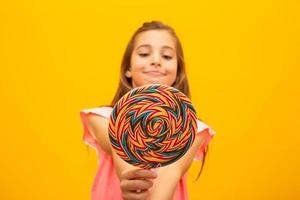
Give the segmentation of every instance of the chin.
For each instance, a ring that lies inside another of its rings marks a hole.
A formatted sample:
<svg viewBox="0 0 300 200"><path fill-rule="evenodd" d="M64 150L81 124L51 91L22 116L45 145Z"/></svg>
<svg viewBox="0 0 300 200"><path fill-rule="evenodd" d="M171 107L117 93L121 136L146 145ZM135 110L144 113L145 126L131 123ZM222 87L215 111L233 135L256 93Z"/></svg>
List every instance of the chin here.
<svg viewBox="0 0 300 200"><path fill-rule="evenodd" d="M160 84L168 86L171 86L168 82L160 80L161 79L155 79L149 80L150 79L146 80L145 81L141 83L136 85L136 87L139 87L144 85L153 84Z"/></svg>
<svg viewBox="0 0 300 200"><path fill-rule="evenodd" d="M161 84L165 85L166 84L160 81L149 81L145 83L145 85L148 84Z"/></svg>

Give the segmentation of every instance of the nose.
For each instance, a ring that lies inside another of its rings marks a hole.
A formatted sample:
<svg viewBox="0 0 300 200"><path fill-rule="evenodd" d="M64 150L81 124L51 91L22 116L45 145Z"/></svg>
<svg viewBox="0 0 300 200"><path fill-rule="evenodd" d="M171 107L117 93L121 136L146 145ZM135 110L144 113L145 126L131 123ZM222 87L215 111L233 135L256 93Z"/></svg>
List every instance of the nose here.
<svg viewBox="0 0 300 200"><path fill-rule="evenodd" d="M161 65L160 57L159 53L154 53L152 57L151 64L151 66L158 67L162 66Z"/></svg>

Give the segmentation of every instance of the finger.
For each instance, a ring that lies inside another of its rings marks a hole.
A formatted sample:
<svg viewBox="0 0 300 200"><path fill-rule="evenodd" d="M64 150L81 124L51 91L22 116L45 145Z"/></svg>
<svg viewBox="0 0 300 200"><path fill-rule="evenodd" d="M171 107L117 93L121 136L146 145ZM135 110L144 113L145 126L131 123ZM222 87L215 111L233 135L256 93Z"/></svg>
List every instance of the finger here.
<svg viewBox="0 0 300 200"><path fill-rule="evenodd" d="M142 189L142 191L138 193L134 192L128 192L124 194L123 195L124 200L144 200L148 199L150 195L149 191L145 190L143 191Z"/></svg>
<svg viewBox="0 0 300 200"><path fill-rule="evenodd" d="M154 171L147 170L143 169L133 169L135 170L131 170L125 171L126 172L122 173L122 177L125 179L155 179L157 177L157 173Z"/></svg>
<svg viewBox="0 0 300 200"><path fill-rule="evenodd" d="M144 180L136 179L134 180L122 180L122 182L120 184L122 191L131 191L146 190L152 187L153 186L153 182L149 180L145 179Z"/></svg>

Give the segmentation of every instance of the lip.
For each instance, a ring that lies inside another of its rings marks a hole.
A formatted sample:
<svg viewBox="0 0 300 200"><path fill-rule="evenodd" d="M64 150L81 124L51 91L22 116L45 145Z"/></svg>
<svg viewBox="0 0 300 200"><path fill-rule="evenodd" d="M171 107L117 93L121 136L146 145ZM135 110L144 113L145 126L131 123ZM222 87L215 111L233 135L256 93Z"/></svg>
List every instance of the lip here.
<svg viewBox="0 0 300 200"><path fill-rule="evenodd" d="M145 71L147 72L143 72L147 74L156 76L160 75L164 75L166 74L159 71Z"/></svg>

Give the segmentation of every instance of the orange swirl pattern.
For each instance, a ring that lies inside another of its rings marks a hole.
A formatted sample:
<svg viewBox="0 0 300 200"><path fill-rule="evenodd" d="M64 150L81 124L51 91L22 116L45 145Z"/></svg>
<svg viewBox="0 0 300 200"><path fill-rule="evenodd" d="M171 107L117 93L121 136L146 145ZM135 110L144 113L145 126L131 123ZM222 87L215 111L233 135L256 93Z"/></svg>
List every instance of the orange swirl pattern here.
<svg viewBox="0 0 300 200"><path fill-rule="evenodd" d="M117 103L114 107L109 120L109 137L112 145L118 156L128 163L146 169L155 168L165 166L174 162L183 156L191 146L194 140L197 128L196 119L197 119L195 110L191 102L187 96L175 88L158 84L151 84L140 87L134 89L125 94Z"/></svg>

